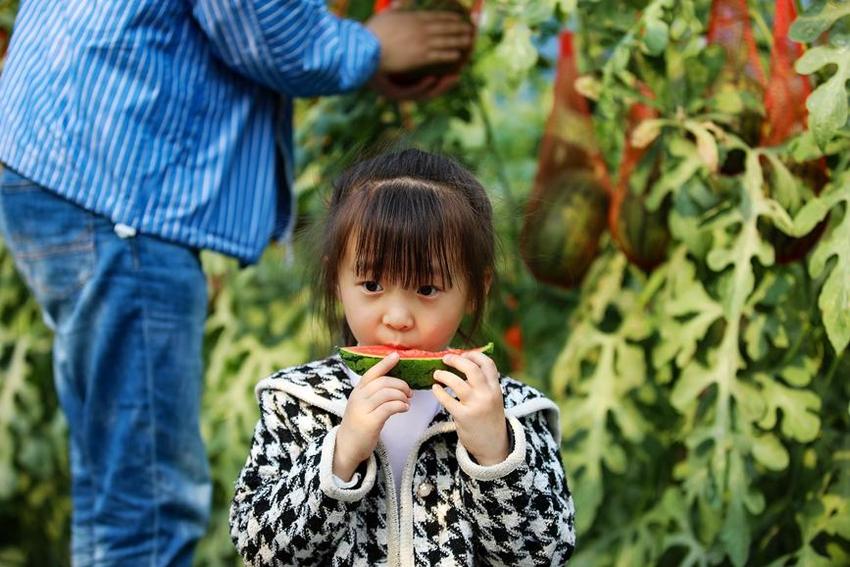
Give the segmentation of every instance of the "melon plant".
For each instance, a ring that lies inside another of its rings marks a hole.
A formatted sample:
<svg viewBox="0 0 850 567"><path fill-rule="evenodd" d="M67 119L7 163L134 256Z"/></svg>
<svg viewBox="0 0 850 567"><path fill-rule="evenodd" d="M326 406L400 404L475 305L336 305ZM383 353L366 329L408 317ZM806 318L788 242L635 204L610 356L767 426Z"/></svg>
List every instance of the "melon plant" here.
<svg viewBox="0 0 850 567"><path fill-rule="evenodd" d="M434 370L445 370L458 374L458 370L443 363L442 358L448 354L462 354L466 352L481 352L489 355L493 350L493 342L484 346L469 350L459 349L449 349L441 351L430 351L414 349L399 350L388 346L381 345L340 347L339 352L342 361L354 372L361 375L365 373L382 359L393 352L398 352L400 358L396 365L391 369L388 375L402 379L414 389L429 389L435 382L433 378Z"/></svg>

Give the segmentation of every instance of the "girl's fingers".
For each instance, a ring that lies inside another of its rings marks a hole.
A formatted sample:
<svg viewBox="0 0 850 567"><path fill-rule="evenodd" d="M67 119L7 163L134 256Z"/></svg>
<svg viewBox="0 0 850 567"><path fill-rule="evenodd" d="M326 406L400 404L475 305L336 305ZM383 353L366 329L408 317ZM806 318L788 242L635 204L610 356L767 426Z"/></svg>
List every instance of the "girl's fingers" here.
<svg viewBox="0 0 850 567"><path fill-rule="evenodd" d="M381 424L385 423L392 415L408 411L409 407L408 403L396 400L392 400L384 403L377 407L372 413L375 418L379 420Z"/></svg>
<svg viewBox="0 0 850 567"><path fill-rule="evenodd" d="M472 361L479 366L488 382L489 383L498 385L499 377L500 373L494 361L486 355L480 352L474 351L462 354L462 356Z"/></svg>
<svg viewBox="0 0 850 567"><path fill-rule="evenodd" d="M392 401L398 401L409 405L410 397L404 392L396 389L386 388L377 392L365 400L367 411L374 412L383 405Z"/></svg>
<svg viewBox="0 0 850 567"><path fill-rule="evenodd" d="M365 373L363 375L359 385L364 386L378 378L386 375L395 365L399 361L399 356L397 352L392 352L374 365Z"/></svg>
<svg viewBox="0 0 850 567"><path fill-rule="evenodd" d="M412 396L412 391L409 385L401 379L388 376L380 376L370 382L360 389L361 395L365 398L369 398L373 396L378 392L387 389L400 391L409 397Z"/></svg>
<svg viewBox="0 0 850 567"><path fill-rule="evenodd" d="M449 366L456 368L464 374L472 387L480 386L486 384L486 380L482 369L473 361L458 355L449 354L443 357L443 362Z"/></svg>
<svg viewBox="0 0 850 567"><path fill-rule="evenodd" d="M470 387L468 383L460 377L451 372L443 370L436 370L433 375L434 379L452 389L457 394L458 398L461 402L465 401L468 397L470 392Z"/></svg>
<svg viewBox="0 0 850 567"><path fill-rule="evenodd" d="M449 395L443 387L438 384L434 384L432 387L432 391L436 398L446 409L452 416L456 415L461 408L462 403L450 395Z"/></svg>

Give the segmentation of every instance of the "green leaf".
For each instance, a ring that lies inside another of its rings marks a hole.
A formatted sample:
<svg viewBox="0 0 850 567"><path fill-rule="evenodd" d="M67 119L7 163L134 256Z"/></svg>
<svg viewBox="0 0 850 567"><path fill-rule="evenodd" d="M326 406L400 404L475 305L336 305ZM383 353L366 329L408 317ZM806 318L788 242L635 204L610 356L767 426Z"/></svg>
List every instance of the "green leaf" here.
<svg viewBox="0 0 850 567"><path fill-rule="evenodd" d="M604 462L609 470L614 473L621 474L625 472L627 467L627 457L621 446L614 444L609 446L603 455Z"/></svg>
<svg viewBox="0 0 850 567"><path fill-rule="evenodd" d="M789 31L789 37L796 42L805 43L813 43L825 32L832 27L837 20L850 14L850 5L846 1L836 0L830 0L826 2L821 1L815 2L794 21Z"/></svg>
<svg viewBox="0 0 850 567"><path fill-rule="evenodd" d="M804 387L809 385L820 369L821 361L819 357L812 357L799 355L793 360L788 362L780 371L780 376L791 385L797 387Z"/></svg>
<svg viewBox="0 0 850 567"><path fill-rule="evenodd" d="M632 133L631 138L631 144L637 148L645 148L659 136L663 124L661 120L657 119L646 119L639 123Z"/></svg>
<svg viewBox="0 0 850 567"><path fill-rule="evenodd" d="M759 390L754 386L742 380L736 380L732 386L732 392L741 413L742 418L750 422L755 422L762 418L765 414L766 405Z"/></svg>
<svg viewBox="0 0 850 567"><path fill-rule="evenodd" d="M744 496L748 490L744 468L739 455L733 453L730 457L730 502L726 511L723 525L720 536L725 545L728 554L734 566L742 566L746 563L749 552L750 542L750 528L748 523L744 506Z"/></svg>
<svg viewBox="0 0 850 567"><path fill-rule="evenodd" d="M7 428L3 427L0 431L0 501L7 500L14 494L18 487L18 474L14 466L14 447L13 440Z"/></svg>
<svg viewBox="0 0 850 567"><path fill-rule="evenodd" d="M755 279L751 262L754 257L759 259L762 266L769 266L773 264L773 249L760 238L755 221L744 224L736 238L730 238L719 230L715 232L715 237L718 242L729 243L712 249L707 258L707 264L713 270L721 272L729 266L736 267L728 280L721 281L724 312L728 318L737 313L737 309L744 304L747 298L753 290Z"/></svg>
<svg viewBox="0 0 850 567"><path fill-rule="evenodd" d="M10 13L6 12L0 12L0 29L11 31L13 27L15 19L15 14Z"/></svg>
<svg viewBox="0 0 850 567"><path fill-rule="evenodd" d="M667 46L669 38L669 29L667 23L661 20L650 20L647 23L643 42L646 52L654 56L662 54Z"/></svg>
<svg viewBox="0 0 850 567"><path fill-rule="evenodd" d="M786 210L796 211L800 205L801 199L797 182L783 162L773 152L764 152L763 155L767 157L772 167L770 179L772 183L768 191Z"/></svg>
<svg viewBox="0 0 850 567"><path fill-rule="evenodd" d="M658 342L654 352L654 364L659 367L674 359L678 368L684 368L690 363L697 349L698 342L704 338L709 327L723 315L722 307L710 297L697 279L695 266L685 257L684 250L679 248L668 263L668 275L666 285L659 296L659 306L661 310L661 318L659 325L662 340Z"/></svg>
<svg viewBox="0 0 850 567"><path fill-rule="evenodd" d="M684 158L673 168L662 174L658 181L653 185L647 198L647 208L651 211L657 210L667 194L674 192L680 188L703 167L704 163L695 145L685 140L678 139L671 143L670 151L677 157Z"/></svg>
<svg viewBox="0 0 850 567"><path fill-rule="evenodd" d="M818 244L810 258L809 271L813 278L819 278L824 272L830 259L835 258L818 299L818 303L829 339L836 353L842 353L850 342L850 244L850 181L850 176L845 176L830 195L836 200L840 199L844 204L843 217L838 225L834 227L827 237Z"/></svg>
<svg viewBox="0 0 850 567"><path fill-rule="evenodd" d="M679 411L684 413L687 408L698 395L710 385L715 382L715 377L712 368L707 368L698 363L692 363L683 371L682 375L676 384L671 394L670 400L673 406Z"/></svg>
<svg viewBox="0 0 850 567"><path fill-rule="evenodd" d="M556 0L556 5L560 6L561 11L565 14L569 15L573 13L577 8L577 4L578 0Z"/></svg>
<svg viewBox="0 0 850 567"><path fill-rule="evenodd" d="M790 460L788 452L786 449L775 435L769 433L761 436L754 436L752 439L752 450L754 458L760 463L769 469L775 471L780 471L787 468Z"/></svg>
<svg viewBox="0 0 850 567"><path fill-rule="evenodd" d="M829 558L822 555L810 545L803 546L803 548L799 557L799 565L804 565L807 567L834 567L840 564L833 561Z"/></svg>
<svg viewBox="0 0 850 567"><path fill-rule="evenodd" d="M741 113L744 109L744 102L740 92L733 85L724 83L718 90L714 97L714 102L718 111L725 114L734 115Z"/></svg>
<svg viewBox="0 0 850 567"><path fill-rule="evenodd" d="M757 374L756 379L761 386L763 398L768 406L765 416L757 425L768 430L775 428L779 410L783 411L781 429L784 436L804 443L809 442L815 439L820 431L820 422L819 411L821 407L821 399L811 391L791 388L786 386L764 374Z"/></svg>
<svg viewBox="0 0 850 567"><path fill-rule="evenodd" d="M685 126L695 137L697 144L697 152L709 172L716 172L718 165L718 153L717 144L714 137L706 125L695 121L686 121Z"/></svg>
<svg viewBox="0 0 850 567"><path fill-rule="evenodd" d="M758 314L751 319L745 329L744 336L747 354L754 360L759 360L766 356L769 350L768 336L771 330L765 329L771 320L766 316L762 314Z"/></svg>
<svg viewBox="0 0 850 567"><path fill-rule="evenodd" d="M796 516L797 521L800 526L804 542L802 557L807 557L814 560L803 564L823 564L817 562L816 558L824 558L811 548L811 544L820 534L824 534L850 539L850 500L845 495L830 493L822 494L814 493Z"/></svg>
<svg viewBox="0 0 850 567"><path fill-rule="evenodd" d="M815 89L807 99L806 104L809 114L809 128L813 133L818 146L823 149L837 131L847 123L848 108L846 83L850 78L850 46L842 46L818 46L805 52L795 65L795 69L798 73L806 75L814 73L826 65L834 64L837 69L831 77Z"/></svg>
<svg viewBox="0 0 850 567"><path fill-rule="evenodd" d="M496 50L496 54L500 61L505 65L510 77L515 80L521 78L536 64L538 53L531 40L531 31L526 24L518 21L507 22L504 38Z"/></svg>
<svg viewBox="0 0 850 567"><path fill-rule="evenodd" d="M828 215L838 200L834 192L829 191L824 195L822 195L806 203L800 210L794 218L794 235L801 236L808 233Z"/></svg>
<svg viewBox="0 0 850 567"><path fill-rule="evenodd" d="M623 275L626 269L627 262L623 254L617 254L612 257L600 259L592 268L586 279L586 283L583 287L587 290L586 303L590 319L595 323L599 323L603 320L607 307L621 295Z"/></svg>

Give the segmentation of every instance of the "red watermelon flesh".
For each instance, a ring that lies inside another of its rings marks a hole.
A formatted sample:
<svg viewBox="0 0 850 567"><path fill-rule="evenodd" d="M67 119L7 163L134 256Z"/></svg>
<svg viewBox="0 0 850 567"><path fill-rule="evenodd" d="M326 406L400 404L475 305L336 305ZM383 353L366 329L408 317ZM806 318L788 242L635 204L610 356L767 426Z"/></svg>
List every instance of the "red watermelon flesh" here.
<svg viewBox="0 0 850 567"><path fill-rule="evenodd" d="M400 349L383 345L375 345L344 347L339 348L340 358L355 373L362 375L383 358L393 352L397 352L401 358L390 371L387 375L400 378L408 383L413 389L428 389L434 384L433 375L434 371L440 369L458 373L457 369L449 367L442 362L442 358L448 354L460 354L477 351L487 354L492 352L493 344L489 342L487 345L473 349L449 349L441 351L430 351L415 349Z"/></svg>

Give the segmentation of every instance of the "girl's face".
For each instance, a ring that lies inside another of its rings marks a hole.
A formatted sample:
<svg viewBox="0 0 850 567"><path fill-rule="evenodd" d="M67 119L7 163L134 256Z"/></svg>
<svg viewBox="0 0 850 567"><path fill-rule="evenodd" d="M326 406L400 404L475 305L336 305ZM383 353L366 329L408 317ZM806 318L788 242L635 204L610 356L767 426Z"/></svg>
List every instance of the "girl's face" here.
<svg viewBox="0 0 850 567"><path fill-rule="evenodd" d="M453 278L453 288L443 287L442 277L430 282L421 282L416 289L407 289L386 281L376 281L356 274L353 244L350 243L339 269L338 296L342 304L346 320L359 345L385 345L400 348L412 348L433 351L445 350L453 338L468 307L466 288L461 278Z"/></svg>

